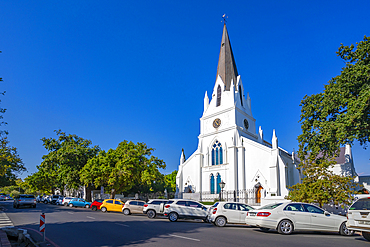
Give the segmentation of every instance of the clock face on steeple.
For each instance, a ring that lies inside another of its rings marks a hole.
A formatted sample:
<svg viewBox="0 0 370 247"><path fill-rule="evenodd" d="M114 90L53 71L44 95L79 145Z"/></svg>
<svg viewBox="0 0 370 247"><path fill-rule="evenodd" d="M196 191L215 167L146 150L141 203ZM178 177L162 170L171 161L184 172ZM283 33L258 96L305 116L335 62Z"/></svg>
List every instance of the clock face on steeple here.
<svg viewBox="0 0 370 247"><path fill-rule="evenodd" d="M221 120L218 118L213 121L213 126L214 128L218 128L221 124Z"/></svg>
<svg viewBox="0 0 370 247"><path fill-rule="evenodd" d="M247 119L244 119L244 126L247 131L249 127L249 123Z"/></svg>

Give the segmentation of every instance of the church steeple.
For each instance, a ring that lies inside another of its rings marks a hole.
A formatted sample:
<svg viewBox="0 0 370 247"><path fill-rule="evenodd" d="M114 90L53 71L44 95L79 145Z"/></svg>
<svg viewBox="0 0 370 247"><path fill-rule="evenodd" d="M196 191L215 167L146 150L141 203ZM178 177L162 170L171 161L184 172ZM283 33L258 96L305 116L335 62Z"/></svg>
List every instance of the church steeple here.
<svg viewBox="0 0 370 247"><path fill-rule="evenodd" d="M226 91L229 91L230 89L231 84L231 80L233 80L235 85L236 85L236 81L238 74L234 58L232 51L230 42L226 26L226 23L224 23L223 32L220 51L217 72L216 81L218 76L220 76L223 81L224 82Z"/></svg>

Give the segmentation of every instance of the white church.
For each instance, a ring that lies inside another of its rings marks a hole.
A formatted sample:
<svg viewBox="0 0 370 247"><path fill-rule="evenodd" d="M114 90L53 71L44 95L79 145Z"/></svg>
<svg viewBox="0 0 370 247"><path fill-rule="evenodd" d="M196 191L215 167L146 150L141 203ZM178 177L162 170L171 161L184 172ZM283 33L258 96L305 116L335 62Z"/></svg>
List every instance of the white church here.
<svg viewBox="0 0 370 247"><path fill-rule="evenodd" d="M200 199L198 195L208 193L217 195L221 189L219 185L221 181L225 183L224 191L236 191L251 190L255 191L256 202L261 203L260 199L275 198L284 198L288 193L288 187L300 182L300 173L297 168L299 164L293 155L278 146L278 139L274 129L272 140L264 140L262 127L256 132L256 120L253 116L250 97L243 85L241 77L238 73L231 46L226 26L224 23L219 57L216 80L210 101L206 91L204 99L204 110L200 122L200 130L198 146L197 150L186 160L183 151L180 159L180 163L176 180L178 198L187 198Z"/></svg>

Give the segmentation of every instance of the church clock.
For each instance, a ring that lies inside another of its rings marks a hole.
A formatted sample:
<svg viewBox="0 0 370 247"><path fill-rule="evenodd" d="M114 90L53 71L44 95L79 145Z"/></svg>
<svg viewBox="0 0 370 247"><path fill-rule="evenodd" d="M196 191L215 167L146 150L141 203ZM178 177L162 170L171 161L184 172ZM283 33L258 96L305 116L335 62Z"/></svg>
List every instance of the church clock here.
<svg viewBox="0 0 370 247"><path fill-rule="evenodd" d="M221 120L218 118L213 121L213 126L214 128L218 128L221 124Z"/></svg>
<svg viewBox="0 0 370 247"><path fill-rule="evenodd" d="M249 123L247 119L244 119L244 126L247 131L249 127Z"/></svg>

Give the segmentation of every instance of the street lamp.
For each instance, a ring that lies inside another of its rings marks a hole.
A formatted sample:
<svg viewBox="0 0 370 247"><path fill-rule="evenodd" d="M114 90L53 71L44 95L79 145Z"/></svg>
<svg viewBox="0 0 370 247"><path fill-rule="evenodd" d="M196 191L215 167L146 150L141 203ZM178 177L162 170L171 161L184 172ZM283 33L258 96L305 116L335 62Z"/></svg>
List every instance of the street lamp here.
<svg viewBox="0 0 370 247"><path fill-rule="evenodd" d="M219 184L221 189L220 196L219 195L219 200L222 201L222 193L225 186L225 184L222 180Z"/></svg>

